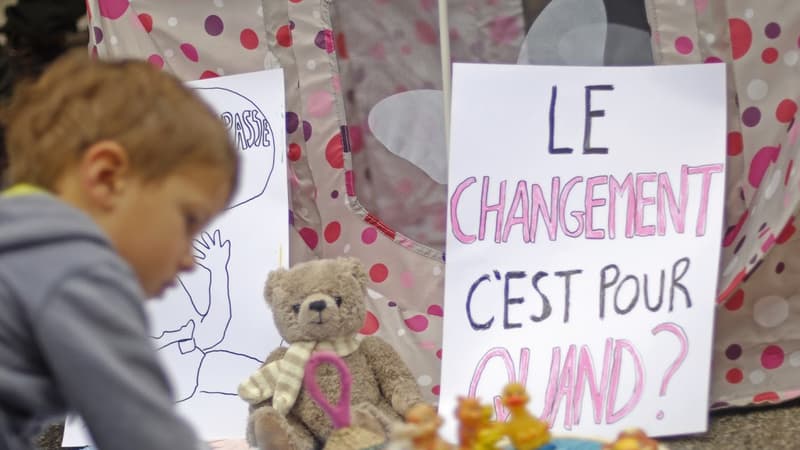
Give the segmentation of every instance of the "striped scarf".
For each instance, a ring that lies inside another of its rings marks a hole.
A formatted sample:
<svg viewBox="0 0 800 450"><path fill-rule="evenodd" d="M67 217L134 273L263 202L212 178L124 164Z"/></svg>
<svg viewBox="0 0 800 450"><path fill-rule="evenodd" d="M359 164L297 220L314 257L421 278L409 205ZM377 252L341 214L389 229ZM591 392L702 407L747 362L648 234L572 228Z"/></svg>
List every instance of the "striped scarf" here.
<svg viewBox="0 0 800 450"><path fill-rule="evenodd" d="M255 404L272 398L272 405L282 415L288 414L295 402L303 381L304 371L306 363L314 351L331 351L343 357L353 353L358 347L360 342L355 335L337 338L331 341L322 341L318 342L308 341L296 342L291 344L282 359L270 363L263 366L246 380L238 386L238 395L250 404Z"/></svg>

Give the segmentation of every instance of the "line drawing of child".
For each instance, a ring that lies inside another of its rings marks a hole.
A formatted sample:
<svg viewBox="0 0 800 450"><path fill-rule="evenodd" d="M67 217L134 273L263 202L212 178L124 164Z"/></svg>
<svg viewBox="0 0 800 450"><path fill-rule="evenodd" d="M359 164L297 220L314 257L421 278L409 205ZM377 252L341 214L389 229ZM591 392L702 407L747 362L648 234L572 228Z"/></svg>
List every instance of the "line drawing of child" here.
<svg viewBox="0 0 800 450"><path fill-rule="evenodd" d="M164 330L156 336L152 336L159 352L168 352L175 377L176 402L184 402L198 393L235 396L239 380L225 380L216 375L225 371L217 371L215 367L223 367L228 371L233 367L245 365L256 369L264 362L252 356L227 349L223 344L233 315L230 291L230 279L229 266L231 250L231 240L223 240L219 228L211 234L204 232L195 240L195 259L198 266L207 272L208 277L178 278L179 288L187 297L194 314L177 328ZM204 376L206 372L212 375Z"/></svg>

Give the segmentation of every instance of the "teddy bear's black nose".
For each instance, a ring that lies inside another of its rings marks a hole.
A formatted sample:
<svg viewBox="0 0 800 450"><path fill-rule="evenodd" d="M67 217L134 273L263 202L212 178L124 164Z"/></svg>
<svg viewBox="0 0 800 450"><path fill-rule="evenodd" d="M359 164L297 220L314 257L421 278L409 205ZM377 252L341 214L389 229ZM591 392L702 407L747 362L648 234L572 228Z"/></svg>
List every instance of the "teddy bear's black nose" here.
<svg viewBox="0 0 800 450"><path fill-rule="evenodd" d="M314 301L309 304L309 308L310 310L320 312L326 309L326 302L323 300L316 300L318 301Z"/></svg>

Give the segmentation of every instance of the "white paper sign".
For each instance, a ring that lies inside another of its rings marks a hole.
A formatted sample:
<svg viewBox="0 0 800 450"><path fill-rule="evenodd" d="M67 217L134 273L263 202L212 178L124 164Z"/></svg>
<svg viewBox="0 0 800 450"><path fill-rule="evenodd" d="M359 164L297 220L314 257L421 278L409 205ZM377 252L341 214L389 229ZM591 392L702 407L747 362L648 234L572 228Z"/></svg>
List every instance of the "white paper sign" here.
<svg viewBox="0 0 800 450"><path fill-rule="evenodd" d="M444 435L454 440L456 396L478 396L484 404L495 403L498 419L507 417L497 398L508 381L524 382L531 397L528 410L551 423L554 434L608 438L629 427L640 427L655 436L706 430L714 307L721 242L725 151L725 65L637 67L547 67L456 64L454 70L448 216L447 261L440 413L446 420Z"/></svg>
<svg viewBox="0 0 800 450"><path fill-rule="evenodd" d="M263 288L268 272L288 262L288 193L285 154L285 111L283 71L274 70L202 80L189 83L215 110L226 124L240 152L240 185L229 206L195 241L198 269L180 276L178 286L165 293L163 298L148 302L154 344L168 371L175 390L179 409L207 440L244 437L248 405L236 395L238 384L259 368L263 360L281 341L263 297ZM80 420L70 417L65 431L64 446L83 446L89 442Z"/></svg>

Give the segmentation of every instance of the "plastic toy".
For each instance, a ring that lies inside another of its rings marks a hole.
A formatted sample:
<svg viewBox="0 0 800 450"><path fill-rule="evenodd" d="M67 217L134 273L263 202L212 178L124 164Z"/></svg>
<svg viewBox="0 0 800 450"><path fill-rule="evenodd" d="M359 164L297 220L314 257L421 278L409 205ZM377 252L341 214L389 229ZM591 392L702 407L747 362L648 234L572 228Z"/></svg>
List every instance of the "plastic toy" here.
<svg viewBox="0 0 800 450"><path fill-rule="evenodd" d="M629 430L622 431L614 442L607 444L602 447L602 450L657 450L661 449L658 442L653 439L648 437L642 429L631 429Z"/></svg>
<svg viewBox="0 0 800 450"><path fill-rule="evenodd" d="M491 406L480 404L478 399L470 397L459 397L456 412L456 417L459 422L459 450L472 450L477 442L478 434L490 426L493 411Z"/></svg>
<svg viewBox="0 0 800 450"><path fill-rule="evenodd" d="M524 386L519 383L510 383L504 388L501 399L502 403L510 410L510 418L505 424L505 433L510 439L516 450L532 450L540 447L549 442L551 437L547 423L537 418L527 411L526 406L529 400L529 397Z"/></svg>

